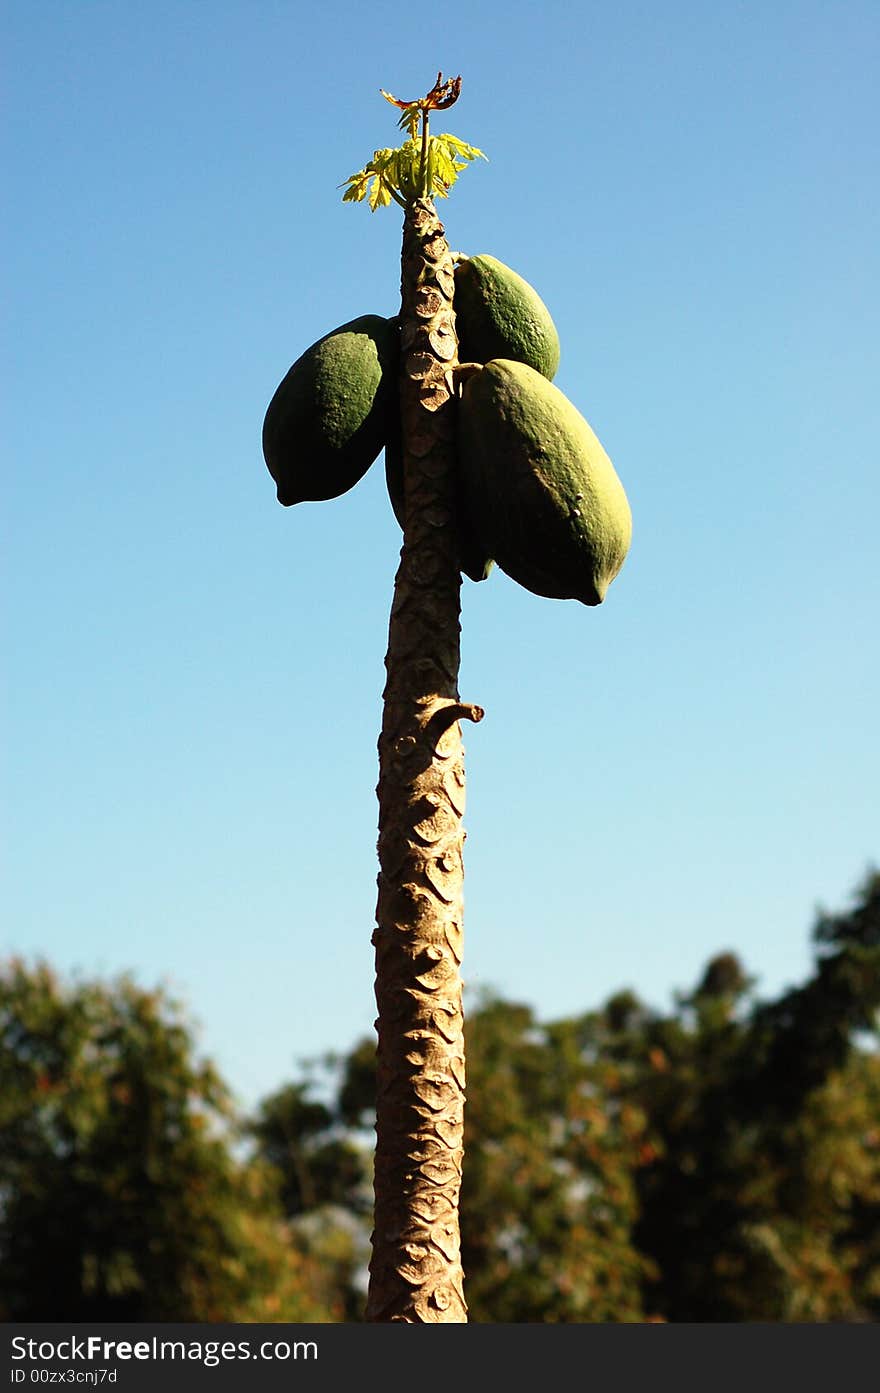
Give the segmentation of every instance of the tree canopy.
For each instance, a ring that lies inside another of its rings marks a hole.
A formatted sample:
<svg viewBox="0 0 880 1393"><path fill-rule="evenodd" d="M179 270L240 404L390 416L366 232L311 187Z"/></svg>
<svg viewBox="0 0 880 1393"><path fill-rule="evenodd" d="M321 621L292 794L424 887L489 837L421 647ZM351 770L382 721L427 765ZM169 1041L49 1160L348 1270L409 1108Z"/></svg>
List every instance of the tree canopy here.
<svg viewBox="0 0 880 1393"><path fill-rule="evenodd" d="M844 914L819 914L813 932L815 967L804 983L764 1002L734 951L719 952L665 1013L625 990L584 1014L546 1024L527 1005L485 996L468 1015L467 1165L462 1195L462 1236L471 1318L478 1321L875 1321L880 1319L880 874L871 873ZM212 1065L198 1059L186 1017L163 991L146 992L130 982L64 984L47 966L11 961L0 975L0 1312L6 1320L358 1320L362 1316L369 1231L376 1044L367 1039L333 1062L318 1095L313 1073L289 1082L263 1101L245 1127L237 1124L228 1092Z"/></svg>
<svg viewBox="0 0 880 1393"><path fill-rule="evenodd" d="M277 1196L277 1173L268 1165L238 1162L234 1153L233 1111L228 1091L213 1066L196 1058L191 1032L179 1007L162 991L145 991L126 978L109 984L63 982L44 963L32 968L15 959L5 965L0 980L0 1315L6 1320L330 1320L337 1311L322 1290L321 1272L291 1245Z"/></svg>
<svg viewBox="0 0 880 1393"><path fill-rule="evenodd" d="M880 1319L880 1056L877 1051L877 1012L880 1005L880 875L871 874L860 889L852 912L819 916L814 929L815 969L805 984L763 1003L735 952L719 953L667 1014L650 1008L629 990L616 994L599 1009L557 1023L540 1024L529 1006L486 997L469 1015L465 1178L462 1193L462 1240L471 1318L478 1321L819 1321ZM345 1194L345 1174L372 1107L372 1042L365 1041L340 1063L336 1100L325 1108L322 1126L303 1135L314 1188L358 1214L357 1190ZM346 1163L327 1175L330 1137ZM302 1183L295 1182L295 1213L305 1212Z"/></svg>

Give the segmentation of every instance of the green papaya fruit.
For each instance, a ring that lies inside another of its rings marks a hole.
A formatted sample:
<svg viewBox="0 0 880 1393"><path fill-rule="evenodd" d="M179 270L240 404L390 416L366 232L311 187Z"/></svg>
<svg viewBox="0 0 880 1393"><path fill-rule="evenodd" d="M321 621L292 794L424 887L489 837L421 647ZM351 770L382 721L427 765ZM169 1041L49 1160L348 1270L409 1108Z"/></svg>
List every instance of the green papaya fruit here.
<svg viewBox="0 0 880 1393"><path fill-rule="evenodd" d="M286 506L306 500L323 500L337 497L352 487L365 473L384 445L389 395L395 390L399 347L397 318L365 315L339 327L310 347L290 368L270 401L263 424L262 443L265 461L277 486L278 501Z"/></svg>
<svg viewBox="0 0 880 1393"><path fill-rule="evenodd" d="M389 422L385 450L385 464L386 484L393 511L402 531L405 519L403 461L399 418L395 412ZM464 509L460 508L458 522L458 560L460 571L472 580L478 582L487 578L493 567L493 560L488 556L469 526Z"/></svg>
<svg viewBox="0 0 880 1393"><path fill-rule="evenodd" d="M515 272L492 256L480 255L459 262L455 271L454 304L460 361L485 363L494 359L514 360L528 365L551 381L559 367L560 347L557 331L548 310L534 289Z"/></svg>
<svg viewBox="0 0 880 1393"><path fill-rule="evenodd" d="M459 458L466 512L477 535L503 571L533 593L553 598L574 598L589 606L603 601L608 586L623 564L631 538L631 514L626 495L609 459L587 422L562 392L529 366L509 360L494 360L465 381L458 413Z"/></svg>

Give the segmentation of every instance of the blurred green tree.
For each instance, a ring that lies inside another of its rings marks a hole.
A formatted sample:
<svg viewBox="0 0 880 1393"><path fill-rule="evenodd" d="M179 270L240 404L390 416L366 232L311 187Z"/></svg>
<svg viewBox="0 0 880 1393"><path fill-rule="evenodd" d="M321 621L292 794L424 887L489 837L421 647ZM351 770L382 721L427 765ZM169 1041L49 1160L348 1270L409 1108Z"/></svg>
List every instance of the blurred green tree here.
<svg viewBox="0 0 880 1393"><path fill-rule="evenodd" d="M640 1216L634 1231L635 1243L654 1262L658 1277L653 1301L671 1321L815 1321L880 1319L880 1056L877 1051L880 998L880 875L872 871L858 891L853 911L836 916L820 914L814 927L815 969L806 983L767 1003L749 1003L750 984L733 953L712 960L694 993L680 998L672 1017L647 1016L615 1032L607 1019L603 1053L621 1060L630 1080L624 1095L645 1112L655 1155L637 1174Z"/></svg>
<svg viewBox="0 0 880 1393"><path fill-rule="evenodd" d="M598 1010L546 1025L526 1006L486 996L469 1014L469 1083L461 1231L472 1320L495 1321L880 1321L880 874L870 874L846 914L819 914L814 930L815 968L804 984L762 1003L735 953L719 953L667 1014L649 1008L631 991L618 992ZM376 1044L366 1039L345 1057L328 1060L318 1100L313 1073L286 1085L263 1101L245 1129L237 1128L228 1092L210 1064L198 1061L184 1014L163 992L144 992L129 981L64 985L46 966L10 961L0 975L0 1316L7 1320L360 1320L368 1262Z"/></svg>
<svg viewBox="0 0 880 1393"><path fill-rule="evenodd" d="M467 1164L461 1198L462 1244L471 1316L474 1321L812 1321L880 1319L880 1064L876 1034L880 989L880 876L872 872L858 892L851 913L819 916L814 932L816 967L806 983L762 1004L735 952L720 953L708 963L695 989L679 996L668 1015L649 1009L629 990L614 995L600 1010L549 1025L539 1025L529 1007L486 997L468 1016ZM308 1088L297 1084L267 1100L255 1131L261 1156L282 1168L288 1213L302 1218L348 1211L349 1219L365 1225L370 1126L374 1104L373 1044L364 1040L339 1066L336 1095L319 1107L307 1101ZM357 1319L359 1295L348 1291L346 1310ZM344 1289L355 1274L351 1266L336 1268Z"/></svg>
<svg viewBox="0 0 880 1393"><path fill-rule="evenodd" d="M640 1320L641 1282L651 1267L630 1242L636 1202L634 1175L643 1143L644 1121L639 1110L610 1096L617 1071L584 1050L578 1021L540 1027L529 1008L487 997L469 1019L469 1077L473 1084L473 1101L468 1103L466 1133L469 1160L461 1195L462 1253L467 1260L469 1317L473 1321L545 1321ZM252 1128L262 1160L281 1167L287 1211L299 1232L310 1217L315 1235L339 1232L342 1213L360 1226L360 1236L336 1270L349 1320L361 1319L364 1267L369 1250L371 1128L375 1106L375 1043L365 1039L345 1058L337 1061L337 1090L329 1104L308 1101L308 1084L289 1085L264 1101Z"/></svg>
<svg viewBox="0 0 880 1393"><path fill-rule="evenodd" d="M180 1009L162 991L144 991L131 982L65 984L43 963L32 968L12 959L0 974L0 1317L7 1320L158 1320L203 1321L332 1319L339 1315L316 1263L292 1244L277 1196L277 1174L269 1167L236 1160L230 1097L212 1065L196 1060L192 1036Z"/></svg>
<svg viewBox="0 0 880 1393"><path fill-rule="evenodd" d="M594 1050L588 1023L578 1018L540 1026L529 1007L486 998L469 1021L469 1103L465 1119L469 1161L462 1191L462 1238L472 1320L479 1321L635 1321L643 1319L642 1291L652 1266L633 1244L632 1232L637 1215L636 1175L646 1140L644 1112L619 1095L619 1068Z"/></svg>
<svg viewBox="0 0 880 1393"><path fill-rule="evenodd" d="M262 1101L248 1128L261 1162L275 1169L280 1179L279 1191L290 1228L300 1249L321 1269L343 1320L362 1321L370 1250L368 1221L373 1210L371 1137L366 1130L356 1131L357 1115L346 1110L347 1080L365 1062L363 1045L347 1061L335 1104L329 1105L309 1097L312 1080L288 1084ZM370 1041L368 1071L358 1085L374 1096L375 1043ZM331 1058L326 1065L332 1070L335 1063Z"/></svg>

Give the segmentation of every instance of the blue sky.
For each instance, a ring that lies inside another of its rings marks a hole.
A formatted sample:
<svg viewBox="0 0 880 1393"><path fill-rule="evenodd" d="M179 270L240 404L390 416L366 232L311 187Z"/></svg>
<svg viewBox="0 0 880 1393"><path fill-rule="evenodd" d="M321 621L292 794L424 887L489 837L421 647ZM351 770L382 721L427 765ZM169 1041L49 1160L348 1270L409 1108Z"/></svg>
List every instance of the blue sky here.
<svg viewBox="0 0 880 1393"><path fill-rule="evenodd" d="M588 418L614 461L634 509L633 551L600 610L534 597L500 574L463 589L462 694L488 711L467 741L466 984L532 1003L544 1018L589 1008L624 984L664 1007L718 949L737 948L767 996L809 971L808 935L817 903L840 909L878 852L878 332L877 8L869 3L449 4L425 18L401 5L10 0L3 19L7 63L4 400L6 554L4 771L7 949L90 975L132 970L144 984L167 980L201 1024L200 1040L246 1103L289 1079L299 1059L351 1045L372 1026L376 754L388 613L399 543L379 461L352 493L334 502L280 509L260 453L261 416L286 367L319 335L357 315L398 309L400 212L342 206L339 184L397 132L378 87L417 96L442 72L463 74L463 96L443 126L484 149L491 160L466 172L442 211L454 249L498 256L534 284L554 315L563 348L557 383Z"/></svg>

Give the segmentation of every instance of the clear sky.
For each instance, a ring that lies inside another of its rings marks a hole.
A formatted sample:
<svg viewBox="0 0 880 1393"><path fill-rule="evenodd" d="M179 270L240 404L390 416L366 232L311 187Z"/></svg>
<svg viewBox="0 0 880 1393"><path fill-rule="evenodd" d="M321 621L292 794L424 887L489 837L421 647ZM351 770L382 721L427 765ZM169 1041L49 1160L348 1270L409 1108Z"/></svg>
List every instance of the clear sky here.
<svg viewBox="0 0 880 1393"><path fill-rule="evenodd" d="M398 307L400 211L343 206L337 185L398 133L379 86L415 97L442 72L463 75L463 96L441 126L485 149L491 161L468 169L442 211L454 249L498 256L534 284L554 315L563 348L557 383L588 418L613 459L634 508L633 551L601 609L536 598L500 574L463 588L462 696L487 708L482 725L467 728L466 983L533 1004L543 1019L587 1009L626 984L663 1008L717 950L735 947L767 996L809 971L808 935L817 903L840 909L879 851L878 665L878 91L880 11L866 0L634 3L303 4L290 0L6 0L5 269L5 947L91 976L131 969L145 986L166 979L201 1021L200 1041L247 1103L291 1077L300 1058L349 1047L372 1026L376 754L388 613L400 542L378 462L354 491L334 502L279 508L259 447L264 407L290 363L322 333L361 313L393 314Z"/></svg>

